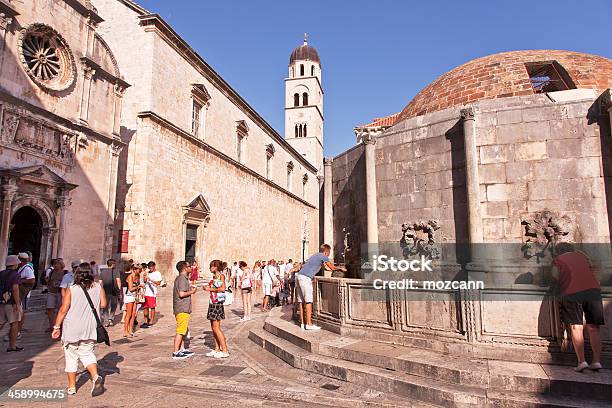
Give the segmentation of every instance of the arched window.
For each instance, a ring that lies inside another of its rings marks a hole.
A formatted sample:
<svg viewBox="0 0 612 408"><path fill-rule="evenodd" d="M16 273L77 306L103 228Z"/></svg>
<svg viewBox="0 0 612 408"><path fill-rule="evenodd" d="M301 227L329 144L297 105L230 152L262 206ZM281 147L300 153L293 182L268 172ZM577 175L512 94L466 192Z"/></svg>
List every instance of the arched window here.
<svg viewBox="0 0 612 408"><path fill-rule="evenodd" d="M302 102L303 106L308 106L308 95L305 91L302 96Z"/></svg>
<svg viewBox="0 0 612 408"><path fill-rule="evenodd" d="M298 135L298 126L296 123L295 128L295 136L297 139Z"/></svg>
<svg viewBox="0 0 612 408"><path fill-rule="evenodd" d="M291 77L294 77L295 75L295 68L293 67L291 67Z"/></svg>
<svg viewBox="0 0 612 408"><path fill-rule="evenodd" d="M302 124L300 124L299 127L299 136L297 137L302 137Z"/></svg>
<svg viewBox="0 0 612 408"><path fill-rule="evenodd" d="M294 107L300 106L299 105L299 95L300 94L296 93L294 95Z"/></svg>
<svg viewBox="0 0 612 408"><path fill-rule="evenodd" d="M304 76L304 66L302 63L300 66L300 76Z"/></svg>
<svg viewBox="0 0 612 408"><path fill-rule="evenodd" d="M315 74L315 68L313 64L311 67L311 76L314 76Z"/></svg>
<svg viewBox="0 0 612 408"><path fill-rule="evenodd" d="M307 126L308 125L304 124L303 135L303 137L307 137Z"/></svg>

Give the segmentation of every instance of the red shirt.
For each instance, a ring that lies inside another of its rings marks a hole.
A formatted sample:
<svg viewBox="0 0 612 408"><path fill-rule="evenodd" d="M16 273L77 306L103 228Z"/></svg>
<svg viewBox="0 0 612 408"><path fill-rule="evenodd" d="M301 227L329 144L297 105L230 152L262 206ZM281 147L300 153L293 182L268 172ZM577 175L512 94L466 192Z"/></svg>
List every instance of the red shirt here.
<svg viewBox="0 0 612 408"><path fill-rule="evenodd" d="M587 290L600 288L600 284L594 274L588 259L583 253L575 251L565 253L556 257L553 261L553 266L556 266L559 271L559 282L562 295L570 295Z"/></svg>

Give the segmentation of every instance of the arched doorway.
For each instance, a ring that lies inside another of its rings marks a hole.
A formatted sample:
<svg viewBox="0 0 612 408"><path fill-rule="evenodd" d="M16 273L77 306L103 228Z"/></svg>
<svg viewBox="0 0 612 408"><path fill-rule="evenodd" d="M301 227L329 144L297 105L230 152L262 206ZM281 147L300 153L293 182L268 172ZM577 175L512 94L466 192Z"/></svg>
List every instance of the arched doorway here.
<svg viewBox="0 0 612 408"><path fill-rule="evenodd" d="M43 220L37 211L31 207L25 206L16 211L11 220L11 230L9 238L8 251L9 254L15 254L28 251L32 252L32 261L37 278L39 274L40 253L43 230Z"/></svg>

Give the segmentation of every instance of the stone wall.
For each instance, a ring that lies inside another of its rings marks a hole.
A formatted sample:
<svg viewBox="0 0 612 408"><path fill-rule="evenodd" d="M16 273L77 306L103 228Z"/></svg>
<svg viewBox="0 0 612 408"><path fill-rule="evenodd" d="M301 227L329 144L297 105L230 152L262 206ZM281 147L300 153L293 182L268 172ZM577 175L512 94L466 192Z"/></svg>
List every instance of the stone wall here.
<svg viewBox="0 0 612 408"><path fill-rule="evenodd" d="M40 260L34 260L35 266L46 267L52 256L60 255L69 261L79 258L101 262L111 253L109 224L114 214L115 180L117 163L115 155L121 147L121 142L113 134L115 106L121 95L115 92L116 77L120 76L110 50L95 35L95 15L89 20L86 8L75 7L69 2L47 0L32 2L10 2L17 13L5 31L0 32L3 37L0 76L0 170L18 171L25 168L41 168L32 176L19 182L13 203L13 211L23 205L31 206L43 216L43 242ZM44 28L44 33L55 33L45 38L55 38L58 33L64 43L61 47L67 57L65 69L73 64L73 80L66 81L66 89L49 89L34 81L23 63L24 55L20 49L23 32L35 26ZM69 194L71 204L65 208L65 229L60 226L62 196L52 186L64 183L77 185ZM91 72L91 98L83 91L89 80ZM59 235L63 235L63 252L58 249ZM89 70L96 65L103 68L95 72ZM0 254L1 264L5 254Z"/></svg>
<svg viewBox="0 0 612 408"><path fill-rule="evenodd" d="M363 145L358 145L334 158L332 166L333 183L334 241L335 262L344 262L348 264L351 276L358 276L356 269L360 264L361 245L367 241L366 205L365 196L365 170L364 149ZM350 234L348 240L350 251L345 251L344 241L347 233ZM341 254L346 252L346 259Z"/></svg>
<svg viewBox="0 0 612 408"><path fill-rule="evenodd" d="M574 90L550 94L559 99L557 103L542 95L498 99L476 103L476 142L478 147L480 192L484 241L489 242L520 242L524 233L520 223L538 211L551 210L570 217L576 226L571 238L579 242L605 242L610 238L604 178L610 175L609 160L606 147L607 117L598 117L596 95L593 91ZM378 138L377 146L378 221L381 242L397 242L401 237L401 223L436 218L442 226L438 234L443 242L461 242L467 239L467 210L465 186L465 154L463 150L463 134L458 107L401 121Z"/></svg>
<svg viewBox="0 0 612 408"><path fill-rule="evenodd" d="M148 119L143 119L138 132L141 137L154 141L147 145L148 170L145 183L139 187L144 190L146 205L138 220L132 218L125 228L131 230L130 237L134 240L129 253L124 255L140 260L155 259L166 277L174 275L174 266L177 261L184 259L184 209L194 198L201 194L210 207L210 220L200 228L198 237L200 244L196 250L198 259L205 269L211 259L222 259L227 261L244 260L250 264L258 259L302 259L302 238L306 227L309 241L306 256L318 249L318 209L295 198L291 198L260 177L248 173L238 164L179 135Z"/></svg>
<svg viewBox="0 0 612 408"><path fill-rule="evenodd" d="M306 229L307 239L306 257L318 246L318 214L319 184L316 170L295 150L283 139L198 55L159 17L148 15L117 0L95 0L94 4L105 19L100 28L103 38L116 52L117 61L131 87L125 92L121 138L129 145L122 154L119 166L116 230L129 230L129 249L119 256L140 260L156 259L166 276L174 274L174 264L185 257L185 237L186 207L200 194L210 207L209 221L199 220L197 258L203 264L215 258L229 260L244 259L250 263L260 258L302 259L302 242ZM192 133L192 119L194 95L202 96L202 88L208 96L201 117L199 134ZM239 125L246 130L240 159L237 147ZM266 158L271 152L269 181L267 179Z"/></svg>

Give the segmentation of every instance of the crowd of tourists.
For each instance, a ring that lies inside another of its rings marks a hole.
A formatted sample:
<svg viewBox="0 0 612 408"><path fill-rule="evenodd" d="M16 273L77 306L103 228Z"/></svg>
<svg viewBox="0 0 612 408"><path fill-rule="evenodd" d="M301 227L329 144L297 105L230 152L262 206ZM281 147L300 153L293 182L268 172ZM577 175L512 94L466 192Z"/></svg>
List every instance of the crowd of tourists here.
<svg viewBox="0 0 612 408"><path fill-rule="evenodd" d="M102 342L110 344L106 328L114 325L120 314L124 338L135 337L135 328L148 329L156 323L157 294L166 284L154 261L139 263L109 259L103 267L93 261L73 260L68 270L63 259L57 257L43 273L40 280L46 294L46 310L49 327L46 332L61 342L65 357L65 369L68 379L67 394L76 394L76 380L79 360L90 374L92 397L104 392L103 379L98 373L95 345ZM192 297L200 289L208 294L208 309L206 318L211 324L214 347L205 355L214 358L228 358L229 351L221 323L225 318L225 306L241 300L243 315L240 322L250 321L256 298L261 298L261 311L265 312L276 306L295 304L299 311L302 330L320 330L312 321L313 277L324 267L330 270L336 269L329 259L330 247L323 244L320 251L303 263L280 260L255 261L251 267L244 261L235 261L231 266L220 260L210 261L208 274L203 274L197 262L179 261L176 266L178 273L172 287L173 312L177 321L172 358L178 360L189 358L195 354L186 347L192 311ZM8 343L7 352L19 352L24 349L17 344L23 333L27 297L37 281L31 255L25 252L6 257L6 270L0 272L0 330L6 322L11 326L5 339Z"/></svg>
<svg viewBox="0 0 612 408"><path fill-rule="evenodd" d="M103 342L110 345L105 327L113 326L120 315L124 338L135 337L135 328L147 329L156 324L157 294L166 284L154 261L139 264L131 260L119 263L110 258L103 267L92 261L73 260L68 270L63 259L55 259L41 277L41 282L46 288L46 308L49 327L47 331L53 339L60 339L65 357L65 369L68 379L67 394L76 394L76 379L79 360L90 374L92 396L100 395L104 391L103 378L98 374L95 344ZM205 356L222 359L230 356L221 323L225 318L225 307L241 299L243 314L241 323L251 320L255 299L261 299L261 311L265 312L276 306L291 305L299 312L301 329L309 331L320 330L312 321L313 277L323 268L330 270L337 269L329 259L330 247L323 244L319 251L303 263L289 261L257 260L250 268L246 261L235 261L231 266L220 260L212 260L209 265L209 273L202 273L197 262L180 261L176 265L177 274L172 287L173 312L176 322L176 330L171 358L177 360L187 359L196 353L189 350L185 341L189 336L189 326L192 319L192 298L200 288L208 297L207 319L212 327L213 347ZM600 327L604 322L600 287L587 256L568 244L559 244L552 266L552 275L558 280L561 291L560 312L562 321L569 325L573 344L578 360L577 371L601 369L601 350ZM24 348L17 344L24 331L25 312L28 296L37 281L31 253L24 252L5 258L6 269L0 273L0 330L7 322L10 327L5 339L8 344L6 352L21 352ZM585 362L583 330L584 320L589 334L592 353L592 364Z"/></svg>

